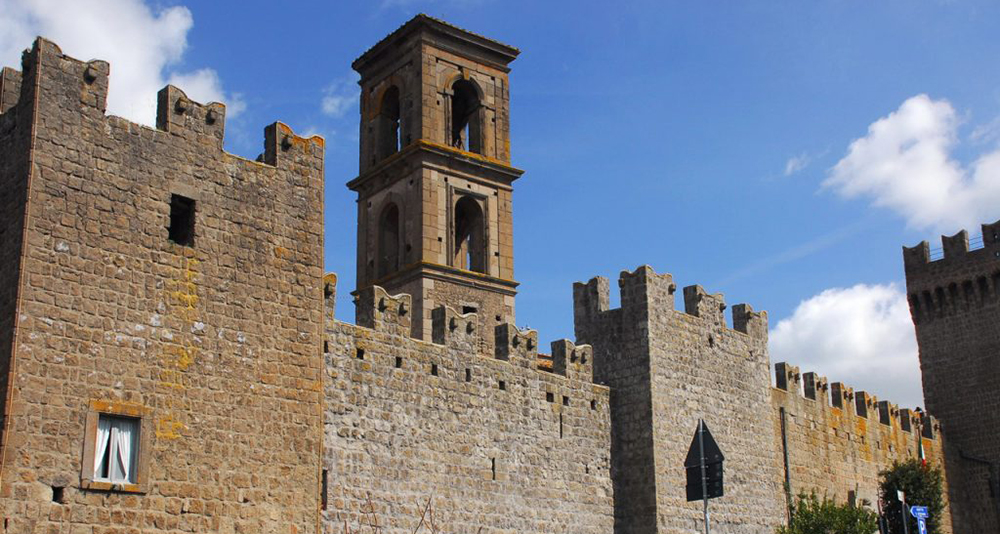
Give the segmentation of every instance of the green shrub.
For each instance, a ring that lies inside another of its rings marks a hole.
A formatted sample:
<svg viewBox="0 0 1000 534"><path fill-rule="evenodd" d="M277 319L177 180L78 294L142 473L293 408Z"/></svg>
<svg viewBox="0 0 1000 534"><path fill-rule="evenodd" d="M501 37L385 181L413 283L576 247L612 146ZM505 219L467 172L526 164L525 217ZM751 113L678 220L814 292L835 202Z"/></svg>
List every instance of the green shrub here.
<svg viewBox="0 0 1000 534"><path fill-rule="evenodd" d="M942 517L945 512L943 503L942 476L940 469L932 467L917 459L911 459L904 462L895 462L892 467L880 473L880 496L883 514L886 519L890 534L904 534L901 504L897 496L897 490L904 490L907 506L924 506L928 508L929 517L926 521L928 534L941 534L940 526ZM910 534L918 533L916 519L906 513Z"/></svg>
<svg viewBox="0 0 1000 534"><path fill-rule="evenodd" d="M839 504L825 497L821 501L814 492L810 494L800 494L792 506L790 526L781 527L777 530L777 534L871 534L878 531L877 514L870 510L845 504Z"/></svg>

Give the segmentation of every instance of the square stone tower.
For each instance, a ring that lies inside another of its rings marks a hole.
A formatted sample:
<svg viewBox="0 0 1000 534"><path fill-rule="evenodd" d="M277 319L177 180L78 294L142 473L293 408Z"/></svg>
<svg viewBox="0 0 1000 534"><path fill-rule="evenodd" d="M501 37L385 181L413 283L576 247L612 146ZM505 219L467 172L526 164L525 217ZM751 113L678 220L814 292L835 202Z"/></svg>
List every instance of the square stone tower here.
<svg viewBox="0 0 1000 534"><path fill-rule="evenodd" d="M918 343L924 395L928 411L939 419L947 441L945 451L950 507L955 532L1000 532L1000 437L996 434L1000 423L1000 358L1000 221L982 226L981 248L971 249L967 231L944 237L941 257L932 254L927 241L903 250L909 305Z"/></svg>
<svg viewBox="0 0 1000 534"><path fill-rule="evenodd" d="M444 303L464 313L477 312L480 322L479 351L493 353L495 326L514 321L514 297L511 194L513 182L524 172L510 165L509 136L509 65L519 50L421 14L375 45L352 64L361 77L360 175L347 185L358 193L357 290L377 285L390 292L413 295L412 337L430 341L432 333L431 311Z"/></svg>

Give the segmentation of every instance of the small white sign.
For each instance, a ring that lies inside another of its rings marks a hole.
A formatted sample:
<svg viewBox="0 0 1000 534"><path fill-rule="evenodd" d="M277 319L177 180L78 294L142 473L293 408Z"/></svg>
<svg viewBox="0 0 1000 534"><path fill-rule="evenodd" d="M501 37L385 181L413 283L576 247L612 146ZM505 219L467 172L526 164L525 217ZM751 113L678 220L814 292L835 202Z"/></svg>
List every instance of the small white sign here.
<svg viewBox="0 0 1000 534"><path fill-rule="evenodd" d="M905 493L901 490L897 490L897 496L900 501L903 502L905 501Z"/></svg>

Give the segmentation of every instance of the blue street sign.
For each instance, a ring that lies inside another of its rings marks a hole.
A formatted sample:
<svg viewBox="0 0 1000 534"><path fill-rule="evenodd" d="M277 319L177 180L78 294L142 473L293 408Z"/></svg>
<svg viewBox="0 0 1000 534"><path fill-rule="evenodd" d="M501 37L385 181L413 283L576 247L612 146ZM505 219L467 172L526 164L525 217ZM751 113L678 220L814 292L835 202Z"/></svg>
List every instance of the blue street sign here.
<svg viewBox="0 0 1000 534"><path fill-rule="evenodd" d="M929 514L926 506L911 506L909 511L912 516L917 519L919 534L927 534L926 520L929 516Z"/></svg>

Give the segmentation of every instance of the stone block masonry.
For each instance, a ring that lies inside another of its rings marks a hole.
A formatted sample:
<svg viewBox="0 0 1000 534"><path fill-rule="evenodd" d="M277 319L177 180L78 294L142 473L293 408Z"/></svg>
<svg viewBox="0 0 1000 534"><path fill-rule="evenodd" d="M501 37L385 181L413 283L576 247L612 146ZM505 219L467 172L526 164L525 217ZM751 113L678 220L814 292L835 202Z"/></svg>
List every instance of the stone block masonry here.
<svg viewBox="0 0 1000 534"><path fill-rule="evenodd" d="M496 327L496 355L478 353L479 321L474 313L462 314L445 305L433 310L433 343L410 338L412 308L410 295L391 296L376 285L358 294L358 326L335 321L327 322L325 452L328 486L324 521L327 533L343 532L345 522L356 529L377 520L387 534L414 533L430 500L437 525L447 532L605 534L613 531L613 500L610 472L610 400L608 387L594 384L589 347L562 340L552 344L556 373L539 369L537 334L507 324Z"/></svg>
<svg viewBox="0 0 1000 534"><path fill-rule="evenodd" d="M916 328L924 393L928 410L940 419L947 445L945 449L955 532L1000 532L1000 366L1000 251L1000 221L981 226L982 236L973 249L966 231L942 238L941 257L932 258L929 244L925 241L912 248L903 248L903 254L911 316Z"/></svg>
<svg viewBox="0 0 1000 534"><path fill-rule="evenodd" d="M933 417L912 409L900 409L897 405L840 383L830 384L826 378L811 372L801 373L799 368L782 362L775 365L775 387L771 389L774 435L781 448L783 481L787 482L786 499L790 502L800 493L813 491L841 502L849 502L876 508L879 499L878 474L896 462L921 457L934 466L944 467L944 445L940 432L940 425ZM942 531L949 534L952 530L950 514L942 519Z"/></svg>
<svg viewBox="0 0 1000 534"><path fill-rule="evenodd" d="M104 114L110 65L71 59L43 38L24 54L21 70L0 71L0 501L0 534L178 532L307 534L379 529L386 534L410 533L419 528L485 534L634 534L702 532L701 504L685 502L684 458L699 417L706 419L727 458L725 496L712 503L713 533L766 534L785 522L790 492L817 490L839 500L874 501L878 472L894 460L921 455L946 467L957 532L990 532L997 458L996 371L1000 225L987 225L985 250L969 251L964 233L945 242L945 260L931 262L926 244L905 252L910 304L918 330L925 391L934 419L781 362L770 386L766 313L738 303L728 325L723 296L693 285L683 289L683 310L676 309L673 277L646 267L620 273L621 308L611 309L609 280L600 277L574 285L575 340L558 340L542 355L537 332L514 326L512 184L523 173L510 162L508 71L519 50L420 14L354 61L361 76L360 174L347 185L358 193L358 286L354 291L357 325L335 320L336 274L323 275L323 140L300 137L280 122L264 129L264 150L255 162L223 152L226 107L194 102L172 85L159 92L155 129Z"/></svg>
<svg viewBox="0 0 1000 534"><path fill-rule="evenodd" d="M156 130L104 115L110 65L101 61L83 62L64 56L55 44L40 38L23 57L22 74L5 68L0 84L0 356L5 397L0 477L0 531L14 534L46 532L269 532L294 534L317 531L322 437L322 289L322 246L323 143L320 138L303 139L278 122L266 128L264 154L255 162L222 151L226 107L193 102L178 88L166 87L159 95ZM112 484L95 475L93 436L98 418L111 416L139 421L140 439L133 442L132 477Z"/></svg>

